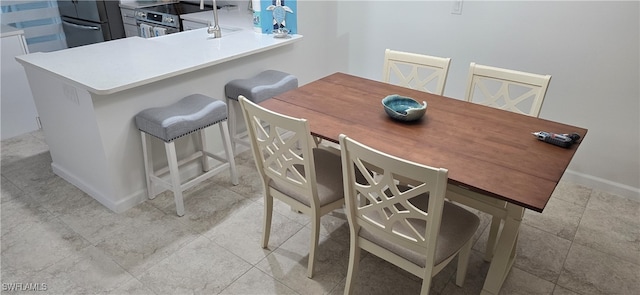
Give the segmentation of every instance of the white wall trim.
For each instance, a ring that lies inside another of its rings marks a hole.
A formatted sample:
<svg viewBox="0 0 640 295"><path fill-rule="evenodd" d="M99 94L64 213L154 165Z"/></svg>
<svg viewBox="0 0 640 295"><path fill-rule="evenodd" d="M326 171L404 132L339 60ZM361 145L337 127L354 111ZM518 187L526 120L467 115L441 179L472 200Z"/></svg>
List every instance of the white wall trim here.
<svg viewBox="0 0 640 295"><path fill-rule="evenodd" d="M104 196L101 193L82 181L67 170L53 162L51 165L53 172L68 182L72 184L88 194L103 205L116 213L121 213L141 203L147 199L145 190L141 190L125 198L119 202L112 202L111 199Z"/></svg>
<svg viewBox="0 0 640 295"><path fill-rule="evenodd" d="M121 213L126 211L147 200L147 194L146 189L139 190L132 194L117 202L114 202L110 199L104 196L98 191L75 176L67 170L53 162L51 165L54 173L68 182L72 184L88 194L104 206L116 213ZM193 162L180 167L180 175L182 180L190 179L203 173L198 163ZM221 163L210 158L210 164L213 170ZM220 157L227 158L224 150L213 153ZM155 184L153 185L156 192L161 191L165 191L167 190ZM167 182L170 182L168 173L164 177ZM229 169L224 169L219 172L222 173L228 173ZM239 147L238 151L244 151L243 147Z"/></svg>
<svg viewBox="0 0 640 295"><path fill-rule="evenodd" d="M605 179L581 173L571 170L566 170L562 178L562 180L582 185L586 187L614 194L634 200L640 201L640 188L637 188Z"/></svg>

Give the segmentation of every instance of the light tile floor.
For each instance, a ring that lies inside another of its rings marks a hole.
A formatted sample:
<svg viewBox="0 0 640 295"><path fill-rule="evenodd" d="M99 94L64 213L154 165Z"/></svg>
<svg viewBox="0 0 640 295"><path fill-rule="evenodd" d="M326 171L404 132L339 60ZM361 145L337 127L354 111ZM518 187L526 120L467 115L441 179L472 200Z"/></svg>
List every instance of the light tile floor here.
<svg viewBox="0 0 640 295"><path fill-rule="evenodd" d="M53 174L50 167L51 160L42 132L34 132L1 142L1 280L4 293L25 293L5 291L16 283L45 283L50 294L343 294L347 268L349 236L344 212L336 211L322 219L322 231L316 274L312 280L305 277L310 232L308 218L293 212L281 203L276 204L272 234L268 249L260 248L262 212L261 184L250 153L244 152L237 157L241 185L231 187L227 172L188 191L185 196L186 216L176 217L172 194L166 193L120 214L115 214L70 184ZM526 211L519 238L517 260L502 289L502 294L636 294L640 288L640 203L562 181L543 214ZM357 294L419 294L421 280L371 255L363 255L357 288ZM477 234L464 287L454 285L455 262L445 269L433 279L432 294L479 294L489 265L482 258L487 234L488 216L479 212L482 222Z"/></svg>

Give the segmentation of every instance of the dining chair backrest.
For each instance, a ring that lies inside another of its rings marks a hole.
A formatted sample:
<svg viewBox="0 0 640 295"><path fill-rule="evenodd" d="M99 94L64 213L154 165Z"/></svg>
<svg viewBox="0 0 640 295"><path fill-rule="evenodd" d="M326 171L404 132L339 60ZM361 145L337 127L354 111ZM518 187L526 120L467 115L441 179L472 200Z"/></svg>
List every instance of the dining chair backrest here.
<svg viewBox="0 0 640 295"><path fill-rule="evenodd" d="M313 197L310 201L313 205L318 203L316 184L316 175L309 126L306 119L296 118L273 112L258 105L240 95L240 100L256 164L258 170L263 177L263 180L267 186L271 180L279 185L297 193Z"/></svg>
<svg viewBox="0 0 640 295"><path fill-rule="evenodd" d="M551 77L550 75L542 75L476 64L472 62L469 69L466 92L465 96L467 101L510 111L535 117L538 117L540 112Z"/></svg>
<svg viewBox="0 0 640 295"><path fill-rule="evenodd" d="M383 71L383 81L389 83L418 90L440 95L443 94L451 59L392 50L386 48L385 53Z"/></svg>
<svg viewBox="0 0 640 295"><path fill-rule="evenodd" d="M464 209L454 206L472 216L462 216L458 225L466 225L465 221L470 220L476 226L465 230L442 230L448 233L453 233L457 238L446 237L439 239L448 175L447 169L431 167L411 162L373 149L341 134L339 139L342 159L346 209L351 235L350 255L345 294L352 294L359 258L359 249L361 248L398 266L423 279L422 294L428 294L432 276L440 270L464 247L466 256L459 259L460 270L465 272L471 245L470 240L477 227L477 217ZM448 244L447 240L459 240L455 245ZM465 275L461 274L458 283L462 284ZM449 217L456 218L456 212ZM403 186L399 183L411 183Z"/></svg>
<svg viewBox="0 0 640 295"><path fill-rule="evenodd" d="M432 257L435 252L435 247L445 195L448 171L443 168L434 168L407 161L375 150L343 135L340 138L343 166L345 194L347 209L355 227L355 232L362 228L371 233L382 236L395 244L401 244L417 252L427 252ZM413 203L416 198L424 194L429 194L428 212L417 208L418 204ZM413 187L404 186L404 191L397 186L400 181L404 183L413 183ZM356 177L356 171L360 172L363 177Z"/></svg>
<svg viewBox="0 0 640 295"><path fill-rule="evenodd" d="M312 138L308 122L304 119L291 117L268 110L240 95L239 100L247 128L256 165L264 186L264 202L265 208L262 247L267 249L270 236L274 197L290 206L293 210L305 214L311 218L311 226L310 246L307 269L307 277L312 278L314 270L316 251L319 242L320 224L320 217L344 206L342 171L339 154L316 146L316 142Z"/></svg>

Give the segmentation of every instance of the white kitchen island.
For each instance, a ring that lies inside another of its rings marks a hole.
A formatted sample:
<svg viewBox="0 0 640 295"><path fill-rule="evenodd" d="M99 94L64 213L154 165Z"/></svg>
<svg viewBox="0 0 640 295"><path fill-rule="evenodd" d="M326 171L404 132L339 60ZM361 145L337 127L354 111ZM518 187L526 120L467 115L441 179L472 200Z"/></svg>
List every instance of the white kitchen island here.
<svg viewBox="0 0 640 295"><path fill-rule="evenodd" d="M236 31L216 39L208 38L206 28L148 39L133 37L52 52L23 55L16 58L25 69L52 158L52 169L58 175L79 188L113 211L122 212L147 199L140 135L132 118L143 109L170 104L189 94L200 93L224 100L224 84L233 79L249 77L265 69L280 69L296 74L286 67L295 51L296 41L303 40L300 34L281 39L247 30ZM211 147L221 150L217 130L208 130ZM154 144L157 166L163 166L164 152L161 145ZM188 150L194 146L188 137L177 141L178 149ZM194 174L198 167L191 169Z"/></svg>

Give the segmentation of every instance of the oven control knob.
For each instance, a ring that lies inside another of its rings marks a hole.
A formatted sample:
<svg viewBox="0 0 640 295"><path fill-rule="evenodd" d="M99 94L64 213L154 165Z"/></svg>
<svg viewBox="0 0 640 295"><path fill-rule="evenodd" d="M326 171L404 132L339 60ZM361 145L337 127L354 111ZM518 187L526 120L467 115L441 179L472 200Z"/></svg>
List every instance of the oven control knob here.
<svg viewBox="0 0 640 295"><path fill-rule="evenodd" d="M138 13L137 11L137 16L141 18L146 18L146 13L141 11L140 11Z"/></svg>
<svg viewBox="0 0 640 295"><path fill-rule="evenodd" d="M168 23L174 23L175 21L173 17L165 17L165 20L164 18L163 22Z"/></svg>

